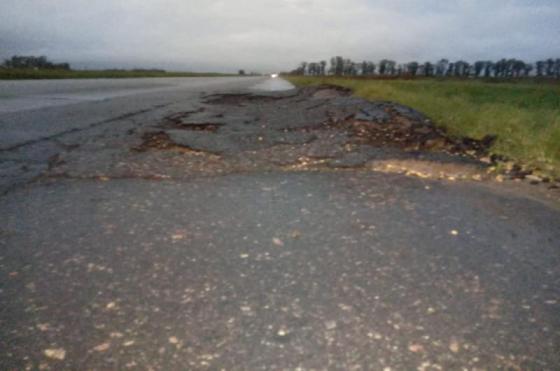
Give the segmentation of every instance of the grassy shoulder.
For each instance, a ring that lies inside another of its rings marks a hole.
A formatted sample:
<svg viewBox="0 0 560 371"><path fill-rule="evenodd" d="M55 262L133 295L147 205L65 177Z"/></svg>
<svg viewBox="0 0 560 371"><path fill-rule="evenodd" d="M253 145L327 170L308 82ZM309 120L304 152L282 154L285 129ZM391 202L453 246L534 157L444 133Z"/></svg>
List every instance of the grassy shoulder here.
<svg viewBox="0 0 560 371"><path fill-rule="evenodd" d="M490 153L504 156L518 163L541 172L547 176L560 177L560 84L514 83L493 83L478 81L439 80L431 79L405 80L374 80L328 77L312 77L290 76L286 78L298 86L304 86L322 84L334 84L352 89L355 95L368 99L392 101L409 106L424 113L439 125L445 128L452 135L480 139L486 135L497 135L497 139Z"/></svg>
<svg viewBox="0 0 560 371"><path fill-rule="evenodd" d="M231 74L209 73L172 72L161 71L137 70L53 70L13 69L6 69L0 68L0 80L40 79L77 79L100 78L155 78L166 77L209 77L232 76L239 76Z"/></svg>

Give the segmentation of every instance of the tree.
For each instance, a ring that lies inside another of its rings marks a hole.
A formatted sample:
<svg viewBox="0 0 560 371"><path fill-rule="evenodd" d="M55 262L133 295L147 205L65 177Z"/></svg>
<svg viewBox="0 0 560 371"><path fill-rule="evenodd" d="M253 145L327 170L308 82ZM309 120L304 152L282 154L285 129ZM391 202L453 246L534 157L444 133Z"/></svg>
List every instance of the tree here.
<svg viewBox="0 0 560 371"><path fill-rule="evenodd" d="M320 73L321 75L325 75L326 73L326 68L327 62L323 60L319 63L320 65Z"/></svg>
<svg viewBox="0 0 560 371"><path fill-rule="evenodd" d="M360 65L360 71L362 76L364 76L368 75L368 66L367 61L362 61Z"/></svg>
<svg viewBox="0 0 560 371"><path fill-rule="evenodd" d="M434 72L434 66L433 64L429 62L425 62L423 66L423 72L424 76L428 77L433 76Z"/></svg>
<svg viewBox="0 0 560 371"><path fill-rule="evenodd" d="M416 76L419 66L419 63L415 61L414 61L407 64L406 67L408 73L413 76Z"/></svg>
<svg viewBox="0 0 560 371"><path fill-rule="evenodd" d="M396 62L391 60L388 61L388 66L389 74L391 75L395 75L397 71L396 68Z"/></svg>
<svg viewBox="0 0 560 371"><path fill-rule="evenodd" d="M396 62L391 60L384 59L380 61L379 66L379 74L382 75L394 75L396 72Z"/></svg>
<svg viewBox="0 0 560 371"><path fill-rule="evenodd" d="M475 77L479 77L485 66L485 63L487 62L481 61L476 61L474 64L474 75Z"/></svg>
<svg viewBox="0 0 560 371"><path fill-rule="evenodd" d="M343 74L344 70L344 61L342 57L341 56L337 56L332 58L331 59L331 66L330 70L332 74L339 76Z"/></svg>
<svg viewBox="0 0 560 371"><path fill-rule="evenodd" d="M337 71L337 75L343 75L344 73L344 61L343 57L339 56L337 56L336 59Z"/></svg>
<svg viewBox="0 0 560 371"><path fill-rule="evenodd" d="M508 63L506 59L501 59L495 63L495 77L506 77L507 75Z"/></svg>
<svg viewBox="0 0 560 371"><path fill-rule="evenodd" d="M382 59L378 65L367 60L357 63L347 58L338 56L330 58L330 67L327 72L327 61L311 62L303 62L291 73L315 76L330 74L341 76L368 76L375 75L378 70L379 76L399 76L406 74L413 76L437 76L442 77L446 76L483 78L517 78L530 76L534 69L537 77L560 78L560 58L537 61L535 64L527 63L522 60L511 58L503 58L495 62L479 60L471 64L467 61L461 60L451 63L446 59L442 59L434 64L428 61L421 64L415 61L404 64L398 64L394 60ZM44 57L25 57L14 56L3 64L7 67L17 66L21 68L29 66L49 68L53 66L64 66L61 68L70 68L67 64L54 65Z"/></svg>
<svg viewBox="0 0 560 371"><path fill-rule="evenodd" d="M463 72L463 76L465 77L469 77L471 75L473 68L473 67L470 63L466 62L465 61Z"/></svg>
<svg viewBox="0 0 560 371"><path fill-rule="evenodd" d="M384 75L387 69L387 61L388 60L384 59L380 61L379 66L379 73L380 75Z"/></svg>
<svg viewBox="0 0 560 371"><path fill-rule="evenodd" d="M245 75L246 74L245 71L246 70L240 69L238 73L240 75Z"/></svg>
<svg viewBox="0 0 560 371"><path fill-rule="evenodd" d="M537 61L536 64L536 72L538 77L539 77L543 76L545 67L545 65L544 61Z"/></svg>
<svg viewBox="0 0 560 371"><path fill-rule="evenodd" d="M303 61L305 62L301 62L300 65L299 70L300 70L302 75L305 75L306 74L307 66L308 65L307 62Z"/></svg>
<svg viewBox="0 0 560 371"><path fill-rule="evenodd" d="M67 63L62 63L56 64L49 61L46 56L41 56L37 57L33 56L18 56L16 55L4 61L3 65L8 68L16 68L27 69L31 68L36 69L58 69L69 70L71 66Z"/></svg>
<svg viewBox="0 0 560 371"><path fill-rule="evenodd" d="M312 76L314 76L318 74L318 64L314 62L309 62L307 66L307 73Z"/></svg>
<svg viewBox="0 0 560 371"><path fill-rule="evenodd" d="M532 64L528 63L526 63L524 69L524 76L527 77L528 77L533 69L534 68Z"/></svg>
<svg viewBox="0 0 560 371"><path fill-rule="evenodd" d="M512 65L513 73L516 78L518 78L520 77L522 72L525 71L526 65L526 63L520 60L514 60Z"/></svg>
<svg viewBox="0 0 560 371"><path fill-rule="evenodd" d="M460 60L454 63L454 75L458 77L464 76L465 77L469 75L470 71L470 65L469 63L462 60Z"/></svg>
<svg viewBox="0 0 560 371"><path fill-rule="evenodd" d="M368 61L364 61L362 64L362 74L366 75L367 76L371 76L375 74L376 66L373 62Z"/></svg>
<svg viewBox="0 0 560 371"><path fill-rule="evenodd" d="M343 70L342 74L348 76L353 75L354 73L354 63L349 59L343 59L343 63L342 61L343 66Z"/></svg>
<svg viewBox="0 0 560 371"><path fill-rule="evenodd" d="M546 76L549 77L553 77L555 73L555 62L552 58L548 58L545 63L546 67Z"/></svg>
<svg viewBox="0 0 560 371"><path fill-rule="evenodd" d="M491 77L491 75L494 69L494 63L490 61L486 61L484 67L484 76L487 78Z"/></svg>
<svg viewBox="0 0 560 371"><path fill-rule="evenodd" d="M436 63L436 75L440 76L444 76L448 70L449 62L447 59L442 59Z"/></svg>
<svg viewBox="0 0 560 371"><path fill-rule="evenodd" d="M453 63L449 63L447 70L445 74L447 76L452 76L454 74L455 68L455 64Z"/></svg>
<svg viewBox="0 0 560 371"><path fill-rule="evenodd" d="M376 69L376 64L372 62L368 62L368 67L370 74L371 75L375 75Z"/></svg>

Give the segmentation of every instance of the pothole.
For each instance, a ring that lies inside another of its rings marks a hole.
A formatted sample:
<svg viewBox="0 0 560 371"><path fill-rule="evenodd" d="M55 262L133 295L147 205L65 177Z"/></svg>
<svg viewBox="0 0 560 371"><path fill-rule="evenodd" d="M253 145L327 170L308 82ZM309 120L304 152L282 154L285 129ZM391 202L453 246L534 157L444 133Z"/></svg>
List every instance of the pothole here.
<svg viewBox="0 0 560 371"><path fill-rule="evenodd" d="M173 123L178 124L182 123L182 120L194 114L201 113L205 111L205 107L204 109L203 107L196 110L195 110L180 112L175 113L166 117L165 116L165 121Z"/></svg>
<svg viewBox="0 0 560 371"><path fill-rule="evenodd" d="M245 103L260 102L273 102L287 98L283 96L269 96L265 95L243 94L218 94L205 97L204 103L214 105L241 105Z"/></svg>
<svg viewBox="0 0 560 371"><path fill-rule="evenodd" d="M166 132L162 131L156 132L148 132L143 134L142 138L143 142L138 146L132 148L133 151L138 152L145 152L151 150L173 150L185 153L197 153L202 151L196 150L184 145L179 145L171 140L170 136Z"/></svg>
<svg viewBox="0 0 560 371"><path fill-rule="evenodd" d="M177 129L189 130L194 131L198 131L213 132L213 133L217 132L219 128L223 126L225 124L211 123L176 123L178 124L173 124L172 128Z"/></svg>
<svg viewBox="0 0 560 371"><path fill-rule="evenodd" d="M473 158L479 158L487 155L496 138L495 136L487 136L479 140L470 138L454 138L448 135L444 130L426 123L418 122L397 114L392 113L389 122L380 122L359 120L352 118L339 124L350 132L354 142L358 144L365 144L378 147L396 147L408 151L419 151L423 150L443 152L453 154L467 155Z"/></svg>

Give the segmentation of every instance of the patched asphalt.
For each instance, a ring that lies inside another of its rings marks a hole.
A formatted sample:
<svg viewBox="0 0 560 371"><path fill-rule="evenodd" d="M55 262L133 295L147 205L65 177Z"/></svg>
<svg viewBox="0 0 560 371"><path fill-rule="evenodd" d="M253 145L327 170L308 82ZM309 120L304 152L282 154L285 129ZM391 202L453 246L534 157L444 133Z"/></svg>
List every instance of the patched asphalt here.
<svg viewBox="0 0 560 371"><path fill-rule="evenodd" d="M449 137L418 112L387 102L367 102L330 87L271 93L256 93L247 82L231 87L205 87L118 98L97 103L91 112L105 112L102 107L134 108L134 114L102 119L94 114L78 127L59 124L61 129L0 151L2 182L0 240L0 369L148 369L157 370L202 369L370 369L374 370L525 369L554 370L560 365L560 211L554 190L538 189L520 182L496 183L488 174L484 142L471 142ZM20 116L28 128L41 117L64 115L63 107L49 107ZM87 103L69 110L87 112ZM158 107L142 110L142 101ZM14 116L0 115L0 122Z"/></svg>

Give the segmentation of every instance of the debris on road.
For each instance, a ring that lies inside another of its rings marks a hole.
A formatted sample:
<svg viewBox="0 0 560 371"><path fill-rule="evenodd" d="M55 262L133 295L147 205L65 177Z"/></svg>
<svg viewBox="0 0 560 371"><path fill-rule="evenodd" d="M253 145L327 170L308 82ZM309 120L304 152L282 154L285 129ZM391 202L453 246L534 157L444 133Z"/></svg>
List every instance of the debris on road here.
<svg viewBox="0 0 560 371"><path fill-rule="evenodd" d="M66 356L66 351L62 348L56 348L52 349L48 349L44 350L44 353L46 357L57 360L64 360Z"/></svg>
<svg viewBox="0 0 560 371"><path fill-rule="evenodd" d="M301 89L295 93L264 95L256 95L251 93L209 95L204 100L204 104L197 109L168 115L161 123L143 132L141 145L132 146L134 151L164 150L192 156L185 158L168 157L171 172L177 162L183 162L183 175L200 170L200 160L193 155L217 156L220 160L216 165L204 168L204 173L219 174L275 169L306 171L357 169L399 173L424 178L483 181L492 179L497 159L487 154L496 137L490 136L477 140L470 138L454 138L433 124L430 119L413 109L389 102L372 102L350 96L349 90L331 86L321 86ZM513 167L509 174L514 177L525 177L534 183L542 179ZM143 163L137 165L143 172L152 165ZM135 164L135 157L128 161Z"/></svg>

